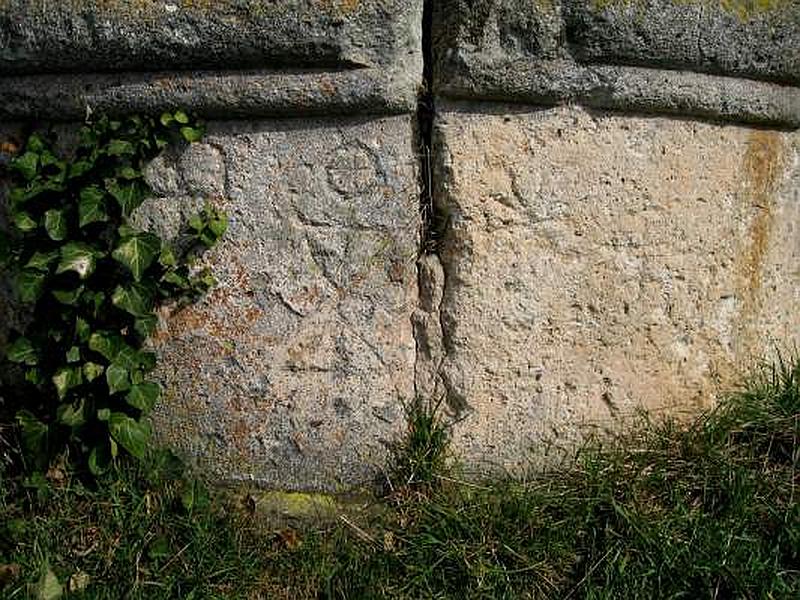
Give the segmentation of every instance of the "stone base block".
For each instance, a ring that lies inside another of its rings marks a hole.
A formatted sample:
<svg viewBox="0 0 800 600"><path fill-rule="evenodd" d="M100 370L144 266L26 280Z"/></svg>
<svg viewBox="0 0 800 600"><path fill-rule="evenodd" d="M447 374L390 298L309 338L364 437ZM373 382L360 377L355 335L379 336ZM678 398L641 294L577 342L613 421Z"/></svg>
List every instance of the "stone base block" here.
<svg viewBox="0 0 800 600"><path fill-rule="evenodd" d="M203 198L210 198L230 214L230 228L220 246L207 259L220 284L199 304L173 313L165 311L163 327L153 342L160 356L159 375L167 391L153 418L159 437L219 480L250 480L272 488L330 490L368 481L384 463L387 445L405 426L403 403L413 397L415 349L411 318L417 299L418 196L411 116L368 120L355 118L319 121L213 122L203 143L190 146L180 155L159 157L147 173L153 188L163 196L146 205L139 221L167 235Z"/></svg>
<svg viewBox="0 0 800 600"><path fill-rule="evenodd" d="M674 414L709 406L717 392L733 387L749 362L800 340L800 135L687 120L625 116L570 107L542 110L497 106L466 107L451 105L439 116L435 137L439 187L436 200L450 222L441 257L444 269L444 293L440 309L444 352L440 375L453 410L464 417L455 427L456 445L469 464L514 469L544 458L550 445L569 447L593 424L610 425L642 408Z"/></svg>

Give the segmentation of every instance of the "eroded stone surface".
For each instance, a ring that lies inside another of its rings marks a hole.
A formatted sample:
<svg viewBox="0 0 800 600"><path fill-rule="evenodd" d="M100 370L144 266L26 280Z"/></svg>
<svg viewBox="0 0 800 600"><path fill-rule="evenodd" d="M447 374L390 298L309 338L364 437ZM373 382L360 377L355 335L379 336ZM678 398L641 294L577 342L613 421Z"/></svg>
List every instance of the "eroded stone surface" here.
<svg viewBox="0 0 800 600"><path fill-rule="evenodd" d="M793 0L725 0L711 2L704 0L564 0L564 9L568 37L577 56L583 61L645 65L656 67L680 68L783 82L800 83L800 4Z"/></svg>
<svg viewBox="0 0 800 600"><path fill-rule="evenodd" d="M422 0L170 0L121 2L101 0L82 1L0 0L0 120L43 118L66 121L84 119L87 109L117 115L135 112L156 113L181 107L210 118L228 119L325 114L395 114L413 111L422 77Z"/></svg>
<svg viewBox="0 0 800 600"><path fill-rule="evenodd" d="M109 72L225 68L357 68L392 65L418 52L420 0L58 0L0 0L0 74L30 74L48 72Z"/></svg>
<svg viewBox="0 0 800 600"><path fill-rule="evenodd" d="M800 253L798 185L800 181L800 135L684 120L617 116L570 107L542 110L480 106L475 113L454 107L440 115L436 131L438 201L451 222L441 255L446 277L441 310L445 356L441 372L454 413L467 417L455 427L456 444L470 465L515 468L543 459L549 443L567 447L581 437L587 424L619 421L640 407L677 413L707 405L715 392L734 385L742 367L776 347L791 347L800 330Z"/></svg>
<svg viewBox="0 0 800 600"><path fill-rule="evenodd" d="M445 0L434 4L435 88L438 94L452 98L528 102L545 105L572 102L603 108L693 116L795 127L800 123L800 3L781 0L771 2L682 0Z"/></svg>
<svg viewBox="0 0 800 600"><path fill-rule="evenodd" d="M222 480L249 480L280 489L328 489L367 481L383 463L387 444L404 426L403 402L413 398L415 346L410 319L417 299L416 260L418 230L416 176L410 116L374 120L279 121L212 123L203 144L191 146L182 156L167 157L154 171L179 172L177 177L150 171L150 180L183 180L182 193L150 202L139 221L156 225L181 221L180 213L193 204L191 190L222 193L207 196L230 214L230 228L219 248L207 259L220 283L200 304L168 315L154 343L161 358L159 375L167 391L153 418L160 438Z"/></svg>

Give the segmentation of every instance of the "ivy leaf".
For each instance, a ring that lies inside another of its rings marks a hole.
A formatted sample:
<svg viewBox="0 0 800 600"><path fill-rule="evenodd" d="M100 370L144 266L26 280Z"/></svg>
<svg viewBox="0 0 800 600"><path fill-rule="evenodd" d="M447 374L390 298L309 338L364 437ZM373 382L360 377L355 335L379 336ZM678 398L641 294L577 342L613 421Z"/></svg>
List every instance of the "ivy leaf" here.
<svg viewBox="0 0 800 600"><path fill-rule="evenodd" d="M135 154L135 147L131 142L118 139L112 139L107 146L107 154L110 156L122 156Z"/></svg>
<svg viewBox="0 0 800 600"><path fill-rule="evenodd" d="M75 323L75 332L78 338L82 342L86 342L89 338L91 331L89 323L81 317L77 317Z"/></svg>
<svg viewBox="0 0 800 600"><path fill-rule="evenodd" d="M43 290L46 274L30 269L24 269L16 276L16 289L19 300L23 303L35 303L40 296Z"/></svg>
<svg viewBox="0 0 800 600"><path fill-rule="evenodd" d="M196 142L202 139L204 132L203 128L185 126L180 129L181 134L186 141L190 143Z"/></svg>
<svg viewBox="0 0 800 600"><path fill-rule="evenodd" d="M141 362L140 353L129 345L123 342L118 353L114 359L114 363L130 371L138 368Z"/></svg>
<svg viewBox="0 0 800 600"><path fill-rule="evenodd" d="M26 212L22 211L16 211L13 216L14 225L19 231L26 232L34 230L38 227L38 223Z"/></svg>
<svg viewBox="0 0 800 600"><path fill-rule="evenodd" d="M110 394L129 390L131 386L129 376L128 370L120 365L113 364L106 369L106 379Z"/></svg>
<svg viewBox="0 0 800 600"><path fill-rule="evenodd" d="M91 334L89 341L89 348L93 351L101 355L110 362L113 362L119 353L121 348L125 343L120 335L109 331L99 331Z"/></svg>
<svg viewBox="0 0 800 600"><path fill-rule="evenodd" d="M46 148L46 144L42 138L38 133L32 133L28 138L26 144L26 150L34 152L39 153L43 152Z"/></svg>
<svg viewBox="0 0 800 600"><path fill-rule="evenodd" d="M126 286L117 286L112 296L112 303L119 308L127 312L135 317L146 317L150 315L154 303L155 291L151 285L135 282Z"/></svg>
<svg viewBox="0 0 800 600"><path fill-rule="evenodd" d="M96 363L88 362L83 365L83 372L84 376L88 382L92 382L104 373L105 367Z"/></svg>
<svg viewBox="0 0 800 600"><path fill-rule="evenodd" d="M111 455L108 446L104 445L93 447L88 459L88 465L91 473L97 477L103 474L108 468L111 462Z"/></svg>
<svg viewBox="0 0 800 600"><path fill-rule="evenodd" d="M72 403L66 403L59 406L57 410L57 418L60 423L70 427L78 427L86 423L85 408L85 401L81 399L77 406Z"/></svg>
<svg viewBox="0 0 800 600"><path fill-rule="evenodd" d="M145 270L151 265L155 258L159 254L161 247L161 241L156 235L149 233L139 233L123 238L112 254L113 258L127 267L133 275L135 280L140 281Z"/></svg>
<svg viewBox="0 0 800 600"><path fill-rule="evenodd" d="M63 164L51 151L44 149L40 150L35 150L40 153L39 155L39 161L41 166L43 167L51 165L59 165L59 163ZM28 145L29 150L31 145Z"/></svg>
<svg viewBox="0 0 800 600"><path fill-rule="evenodd" d="M183 125L187 125L190 120L187 114L183 110L179 110L174 113L174 120L178 122L179 124Z"/></svg>
<svg viewBox="0 0 800 600"><path fill-rule="evenodd" d="M79 275L80 279L85 279L94 272L96 265L96 260L103 254L88 244L81 242L70 242L62 247L61 252L61 260L56 270L56 274L61 274L69 271L73 271Z"/></svg>
<svg viewBox="0 0 800 600"><path fill-rule="evenodd" d="M188 223L189 227L194 230L198 233L202 231L205 226L205 222L203 218L203 213L198 213L200 214L195 214L190 217Z"/></svg>
<svg viewBox="0 0 800 600"><path fill-rule="evenodd" d="M151 432L147 424L136 420L122 413L116 412L112 412L109 421L109 429L113 438L117 442L132 455L140 460L144 458L148 442Z"/></svg>
<svg viewBox="0 0 800 600"><path fill-rule="evenodd" d="M219 212L215 212L209 220L208 225L209 228L216 238L217 240L223 236L227 230L228 224L227 216L223 213Z"/></svg>
<svg viewBox="0 0 800 600"><path fill-rule="evenodd" d="M123 179L130 180L137 179L141 177L141 173L135 169L129 166L125 166L118 169L117 176Z"/></svg>
<svg viewBox="0 0 800 600"><path fill-rule="evenodd" d="M173 267L177 265L177 261L174 250L168 244L163 244L161 252L159 256L159 264L166 267Z"/></svg>
<svg viewBox="0 0 800 600"><path fill-rule="evenodd" d="M47 443L48 427L27 410L21 410L16 413L16 420L20 427L22 435L22 440L25 447L33 456L43 456L45 453L44 449Z"/></svg>
<svg viewBox="0 0 800 600"><path fill-rule="evenodd" d="M58 250L54 250L49 252L35 252L25 265L25 268L48 272L51 264L57 259L59 254Z"/></svg>
<svg viewBox="0 0 800 600"><path fill-rule="evenodd" d="M139 207L147 196L148 192L146 185L138 180L134 180L121 184L117 179L107 179L105 183L106 190L116 199L120 206L125 217L129 217L135 209Z"/></svg>
<svg viewBox="0 0 800 600"><path fill-rule="evenodd" d="M79 205L79 227L82 228L92 223L108 221L109 217L106 211L106 206L104 198L105 194L98 186L90 186L82 190L80 194Z"/></svg>
<svg viewBox="0 0 800 600"><path fill-rule="evenodd" d="M172 114L168 112L163 112L160 118L160 123L165 127L169 127L172 122L173 122L174 118Z"/></svg>
<svg viewBox="0 0 800 600"><path fill-rule="evenodd" d="M71 164L69 168L68 174L68 178L72 179L83 175L92 169L94 165L94 161L89 159L82 159Z"/></svg>
<svg viewBox="0 0 800 600"><path fill-rule="evenodd" d="M40 385L44 383L45 379L42 373L41 369L37 368L26 369L25 376L26 381L35 385Z"/></svg>
<svg viewBox="0 0 800 600"><path fill-rule="evenodd" d="M34 230L39 226L39 222L30 214L28 212L16 210L14 211L12 219L13 223L17 230L26 233Z"/></svg>
<svg viewBox="0 0 800 600"><path fill-rule="evenodd" d="M158 318L154 315L148 315L136 319L134 325L134 330L143 338L148 338L156 330L158 323Z"/></svg>
<svg viewBox="0 0 800 600"><path fill-rule="evenodd" d="M20 337L8 347L6 353L7 359L12 362L19 364L24 364L30 366L35 366L38 362L38 357L36 349L30 340L24 337Z"/></svg>
<svg viewBox="0 0 800 600"><path fill-rule="evenodd" d="M144 375L142 371L138 369L130 372L130 378L132 386L139 385L145 382Z"/></svg>
<svg viewBox="0 0 800 600"><path fill-rule="evenodd" d="M75 363L80 361L80 349L76 346L72 346L66 354L66 359L69 364Z"/></svg>
<svg viewBox="0 0 800 600"><path fill-rule="evenodd" d="M64 399L69 390L80 385L83 381L81 368L77 367L63 367L58 369L52 379L57 391L59 399Z"/></svg>
<svg viewBox="0 0 800 600"><path fill-rule="evenodd" d="M82 296L83 304L90 310L93 317L96 318L100 315L100 310L103 306L106 300L106 296L104 292L100 291L94 292L88 291Z"/></svg>
<svg viewBox="0 0 800 600"><path fill-rule="evenodd" d="M31 181L36 177L39 163L39 156L36 152L28 151L11 161L11 167L19 172L26 180Z"/></svg>
<svg viewBox="0 0 800 600"><path fill-rule="evenodd" d="M169 283L181 289L185 289L189 287L189 282L187 278L175 271L168 271L162 278L163 282Z"/></svg>
<svg viewBox="0 0 800 600"><path fill-rule="evenodd" d="M144 382L133 386L126 397L128 404L140 410L145 414L151 411L160 397L161 391L159 384L151 382Z"/></svg>
<svg viewBox="0 0 800 600"><path fill-rule="evenodd" d="M210 498L208 490L204 484L196 479L187 482L181 496L181 503L186 511L191 512L194 507L201 508L207 507L210 503Z"/></svg>
<svg viewBox="0 0 800 600"><path fill-rule="evenodd" d="M150 371L154 369L157 361L157 357L155 353L151 352L141 351L137 354L138 367L139 366L145 371Z"/></svg>
<svg viewBox="0 0 800 600"><path fill-rule="evenodd" d="M52 290L51 293L56 300L62 304L69 306L75 306L84 290L84 286L81 286L70 290Z"/></svg>
<svg viewBox="0 0 800 600"><path fill-rule="evenodd" d="M55 241L62 241L67 237L68 231L68 227L66 217L66 210L50 209L45 214L45 228L50 238Z"/></svg>

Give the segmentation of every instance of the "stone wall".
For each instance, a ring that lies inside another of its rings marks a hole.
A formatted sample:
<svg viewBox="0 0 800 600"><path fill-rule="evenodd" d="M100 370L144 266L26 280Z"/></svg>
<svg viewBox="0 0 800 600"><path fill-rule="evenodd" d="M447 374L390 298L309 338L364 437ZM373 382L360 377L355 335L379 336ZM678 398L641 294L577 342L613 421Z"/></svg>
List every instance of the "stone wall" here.
<svg viewBox="0 0 800 600"><path fill-rule="evenodd" d="M153 418L159 436L220 481L250 480L275 488L340 490L367 482L385 466L388 448L405 430L404 406L416 396L444 396L460 457L474 469L523 470L572 445L592 426L613 426L641 408L676 413L706 407L754 361L800 340L800 4L784 0L433 0L423 13L423 0L70 1L57 3L0 0L0 142L19 137L20 122L35 118L77 123L88 112L154 112L182 106L211 120L204 141L156 159L147 174L156 196L136 218L169 236L179 221L207 197L231 215L231 231L208 259L221 283L200 305L164 315L155 340L166 395ZM420 215L432 197L436 217L424 232Z"/></svg>

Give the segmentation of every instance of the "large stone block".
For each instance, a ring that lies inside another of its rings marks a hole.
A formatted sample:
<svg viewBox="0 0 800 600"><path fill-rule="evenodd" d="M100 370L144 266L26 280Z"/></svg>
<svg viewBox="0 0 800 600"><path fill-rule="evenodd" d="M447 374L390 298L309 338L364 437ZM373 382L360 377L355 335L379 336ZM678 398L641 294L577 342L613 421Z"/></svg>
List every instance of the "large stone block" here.
<svg viewBox="0 0 800 600"><path fill-rule="evenodd" d="M656 117L622 116L578 108L526 109L505 105L447 105L439 116L435 131L437 202L450 223L440 254L444 270L444 289L439 309L444 357L429 351L441 365L439 373L452 410L464 417L454 428L457 445L469 464L515 469L543 459L550 444L567 448L584 434L588 425L615 423L641 408L675 414L708 406L715 393L735 385L745 366L776 348L789 348L800 340L800 134Z"/></svg>
<svg viewBox="0 0 800 600"><path fill-rule="evenodd" d="M159 375L166 393L153 418L160 439L183 453L204 472L222 481L243 480L282 489L335 489L368 481L384 463L388 444L405 426L403 403L413 398L415 348L411 320L417 297L416 259L418 242L417 169L413 153L411 116L370 120L351 118L321 121L213 122L203 143L193 145L180 155L164 155L147 173L153 188L163 195L143 207L138 223L170 237L201 196L213 198L231 217L230 229L220 246L206 258L220 284L199 304L172 313L165 309L163 325L152 343L160 355Z"/></svg>
<svg viewBox="0 0 800 600"><path fill-rule="evenodd" d="M703 0L445 0L434 5L435 90L440 96L547 104L575 102L602 108L667 113L785 126L800 126L800 3L788 1L756 2L741 0L710 2Z"/></svg>
<svg viewBox="0 0 800 600"><path fill-rule="evenodd" d="M51 2L44 0L1 0L0 5L0 74L31 74L47 72L106 72L219 68L295 68L299 66L323 68L359 68L391 65L409 51L418 51L412 46L416 37L405 20L414 13L417 3L397 0L165 0L148 1L66 0Z"/></svg>
<svg viewBox="0 0 800 600"><path fill-rule="evenodd" d="M105 0L49 2L42 0L0 0L0 120L37 116L64 120L82 118L88 108L111 113L154 112L182 105L215 117L350 112L396 113L413 110L422 72L421 34L422 0L263 0L110 2Z"/></svg>
<svg viewBox="0 0 800 600"><path fill-rule="evenodd" d="M654 66L672 69L677 68L796 84L800 83L800 4L792 0L724 0L710 2L706 0L568 0L564 3L567 36L580 61Z"/></svg>

